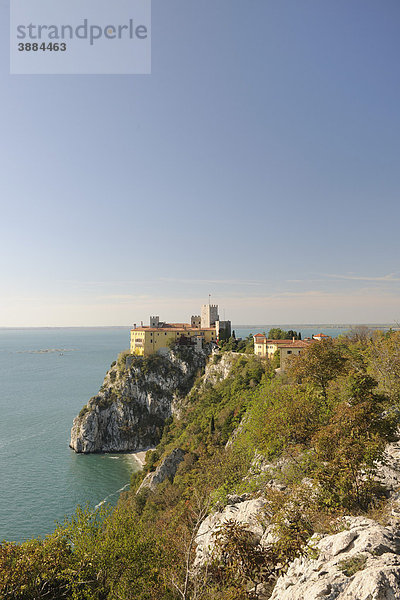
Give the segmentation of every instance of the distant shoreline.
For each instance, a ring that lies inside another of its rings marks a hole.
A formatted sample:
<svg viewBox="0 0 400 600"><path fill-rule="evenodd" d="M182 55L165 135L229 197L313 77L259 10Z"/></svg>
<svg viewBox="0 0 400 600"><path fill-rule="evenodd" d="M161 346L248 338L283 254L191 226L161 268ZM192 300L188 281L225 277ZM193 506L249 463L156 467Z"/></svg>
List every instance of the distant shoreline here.
<svg viewBox="0 0 400 600"><path fill-rule="evenodd" d="M126 329L131 329L133 325L117 326L103 326L98 326L31 326L33 327L26 326L16 327L18 326L10 327L0 327L0 331L11 330L48 330L71 329L84 329L88 330L103 329L119 329L117 330Z"/></svg>
<svg viewBox="0 0 400 600"><path fill-rule="evenodd" d="M268 327L295 328L308 328L322 329L349 328L362 325L374 329L386 328L399 329L398 323L363 323L277 323L267 323ZM132 329L133 325L108 326L100 325L98 326L22 326L6 327L0 326L0 331L27 330L63 330L67 329L72 330L77 330L81 329L88 330L96 330L100 329L109 330L128 330ZM257 329L265 327L266 324L237 324L232 324L232 329Z"/></svg>
<svg viewBox="0 0 400 600"><path fill-rule="evenodd" d="M301 328L308 329L312 328L325 329L342 329L360 326L364 326L375 329L388 328L398 329L400 325L392 323L367 323L331 323L330 324L324 323L277 323L266 324L269 326L285 328L289 327L292 328L294 327L298 329ZM232 325L232 328L241 329L248 329L265 327L265 324L259 325Z"/></svg>

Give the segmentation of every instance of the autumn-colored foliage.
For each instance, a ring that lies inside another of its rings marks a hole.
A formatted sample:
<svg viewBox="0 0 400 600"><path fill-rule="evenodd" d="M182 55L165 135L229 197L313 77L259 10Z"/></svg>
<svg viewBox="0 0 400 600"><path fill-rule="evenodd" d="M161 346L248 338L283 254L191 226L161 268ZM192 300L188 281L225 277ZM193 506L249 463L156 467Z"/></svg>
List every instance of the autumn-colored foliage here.
<svg viewBox="0 0 400 600"><path fill-rule="evenodd" d="M270 364L253 355L239 354L229 378L205 385L199 377L182 405L179 416L167 422L161 442L156 451L149 454L146 470L132 479L131 491L122 495L118 507L96 511L82 508L44 540L31 540L21 544L5 542L0 545L0 598L16 600L248 600L257 598L260 585L272 590L274 578L292 559L303 552L311 534L332 528L335 516L345 513L364 513L382 497L382 490L376 481L376 474L386 443L394 438L398 424L400 393L400 332L372 333L361 330L341 339L313 343L309 349L293 360L287 376L274 376ZM244 492L265 496L268 508L266 518L273 529L275 542L267 547L261 547L244 526L228 521L216 534L213 564L205 569L193 569L197 530L207 514L224 506L229 495ZM154 491L136 492L143 476L156 468L163 456L178 446L187 452L172 482L167 480ZM270 485L272 479L279 484L276 489Z"/></svg>

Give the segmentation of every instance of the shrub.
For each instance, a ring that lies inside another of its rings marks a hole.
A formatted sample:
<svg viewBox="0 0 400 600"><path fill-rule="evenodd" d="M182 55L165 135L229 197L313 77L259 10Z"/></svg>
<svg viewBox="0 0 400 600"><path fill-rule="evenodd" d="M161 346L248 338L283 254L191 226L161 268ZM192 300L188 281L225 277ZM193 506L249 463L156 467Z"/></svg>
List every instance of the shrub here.
<svg viewBox="0 0 400 600"><path fill-rule="evenodd" d="M328 339L326 340L312 343L303 353L292 361L290 366L287 370L288 375L293 381L300 382L304 381L312 384L319 388L325 400L327 399L327 391L329 382L345 371L346 359L343 352L343 348L337 340Z"/></svg>
<svg viewBox="0 0 400 600"><path fill-rule="evenodd" d="M86 404L80 411L79 414L79 418L83 418L84 417L86 413L88 413L90 409L89 408Z"/></svg>
<svg viewBox="0 0 400 600"><path fill-rule="evenodd" d="M259 449L269 458L280 455L283 451L296 446L303 449L309 446L312 438L326 418L326 412L324 408L309 388L303 386L281 385L275 383L265 385L258 390L253 401L251 410L241 436L243 443L247 443L250 447Z"/></svg>
<svg viewBox="0 0 400 600"><path fill-rule="evenodd" d="M126 370L126 361L127 357L131 355L129 350L123 350L118 356L116 364L119 372L122 373Z"/></svg>
<svg viewBox="0 0 400 600"><path fill-rule="evenodd" d="M356 555L343 560L338 563L338 567L347 577L351 577L357 572L364 569L366 565L367 559L366 555Z"/></svg>
<svg viewBox="0 0 400 600"><path fill-rule="evenodd" d="M396 429L396 418L384 410L387 398L372 392L377 383L371 378L362 374L350 375L346 382L347 394L348 398L342 401L334 408L329 422L316 433L313 439L317 463L315 474L323 488L325 505L334 509L340 506L350 509L357 507L367 509L376 494L380 494L380 488L374 480L378 461L382 460L385 446L388 441L392 440Z"/></svg>

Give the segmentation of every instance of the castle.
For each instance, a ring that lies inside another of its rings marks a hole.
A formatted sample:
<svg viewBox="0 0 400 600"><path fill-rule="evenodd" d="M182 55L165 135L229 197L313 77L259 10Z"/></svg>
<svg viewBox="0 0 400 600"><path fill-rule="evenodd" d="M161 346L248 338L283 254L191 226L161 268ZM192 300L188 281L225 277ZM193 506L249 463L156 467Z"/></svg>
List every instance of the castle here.
<svg viewBox="0 0 400 600"><path fill-rule="evenodd" d="M159 316L151 316L149 326L143 326L143 322L139 327L135 325L131 331L130 350L131 353L139 356L148 356L154 353L166 351L173 344L177 344L186 345L198 348L203 348L205 344L217 344L219 340L230 338L231 332L231 321L220 321L218 311L218 305L204 304L201 308L201 315L195 315L191 316L190 323L168 323L160 321Z"/></svg>

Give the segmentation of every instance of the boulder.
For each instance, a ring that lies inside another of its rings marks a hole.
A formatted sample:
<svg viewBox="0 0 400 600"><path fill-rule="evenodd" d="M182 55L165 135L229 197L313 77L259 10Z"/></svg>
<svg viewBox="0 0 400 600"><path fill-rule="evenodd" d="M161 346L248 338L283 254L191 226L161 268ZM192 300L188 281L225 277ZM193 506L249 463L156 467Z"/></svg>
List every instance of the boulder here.
<svg viewBox="0 0 400 600"><path fill-rule="evenodd" d="M383 526L370 519L359 517L345 517L344 522L346 529L336 534L321 537L313 536L309 543L309 556L304 556L293 561L286 574L278 579L270 600L316 600L322 598L326 600L400 600L400 556L398 555L400 539L396 528Z"/></svg>
<svg viewBox="0 0 400 600"><path fill-rule="evenodd" d="M176 448L167 457L166 456L154 472L148 474L143 481L137 491L137 493L147 488L154 492L157 486L167 479L173 480L174 478L180 463L184 460L185 453L182 449Z"/></svg>
<svg viewBox="0 0 400 600"><path fill-rule="evenodd" d="M248 531L253 535L254 543L256 544L260 543L267 529L264 521L264 509L266 502L263 498L247 499L247 495L240 497L234 497L228 498L229 504L220 512L215 512L209 515L201 524L197 533L196 540L196 554L194 564L195 567L201 567L207 564L211 558L214 550L215 534L222 525L229 521L234 521L245 526Z"/></svg>

